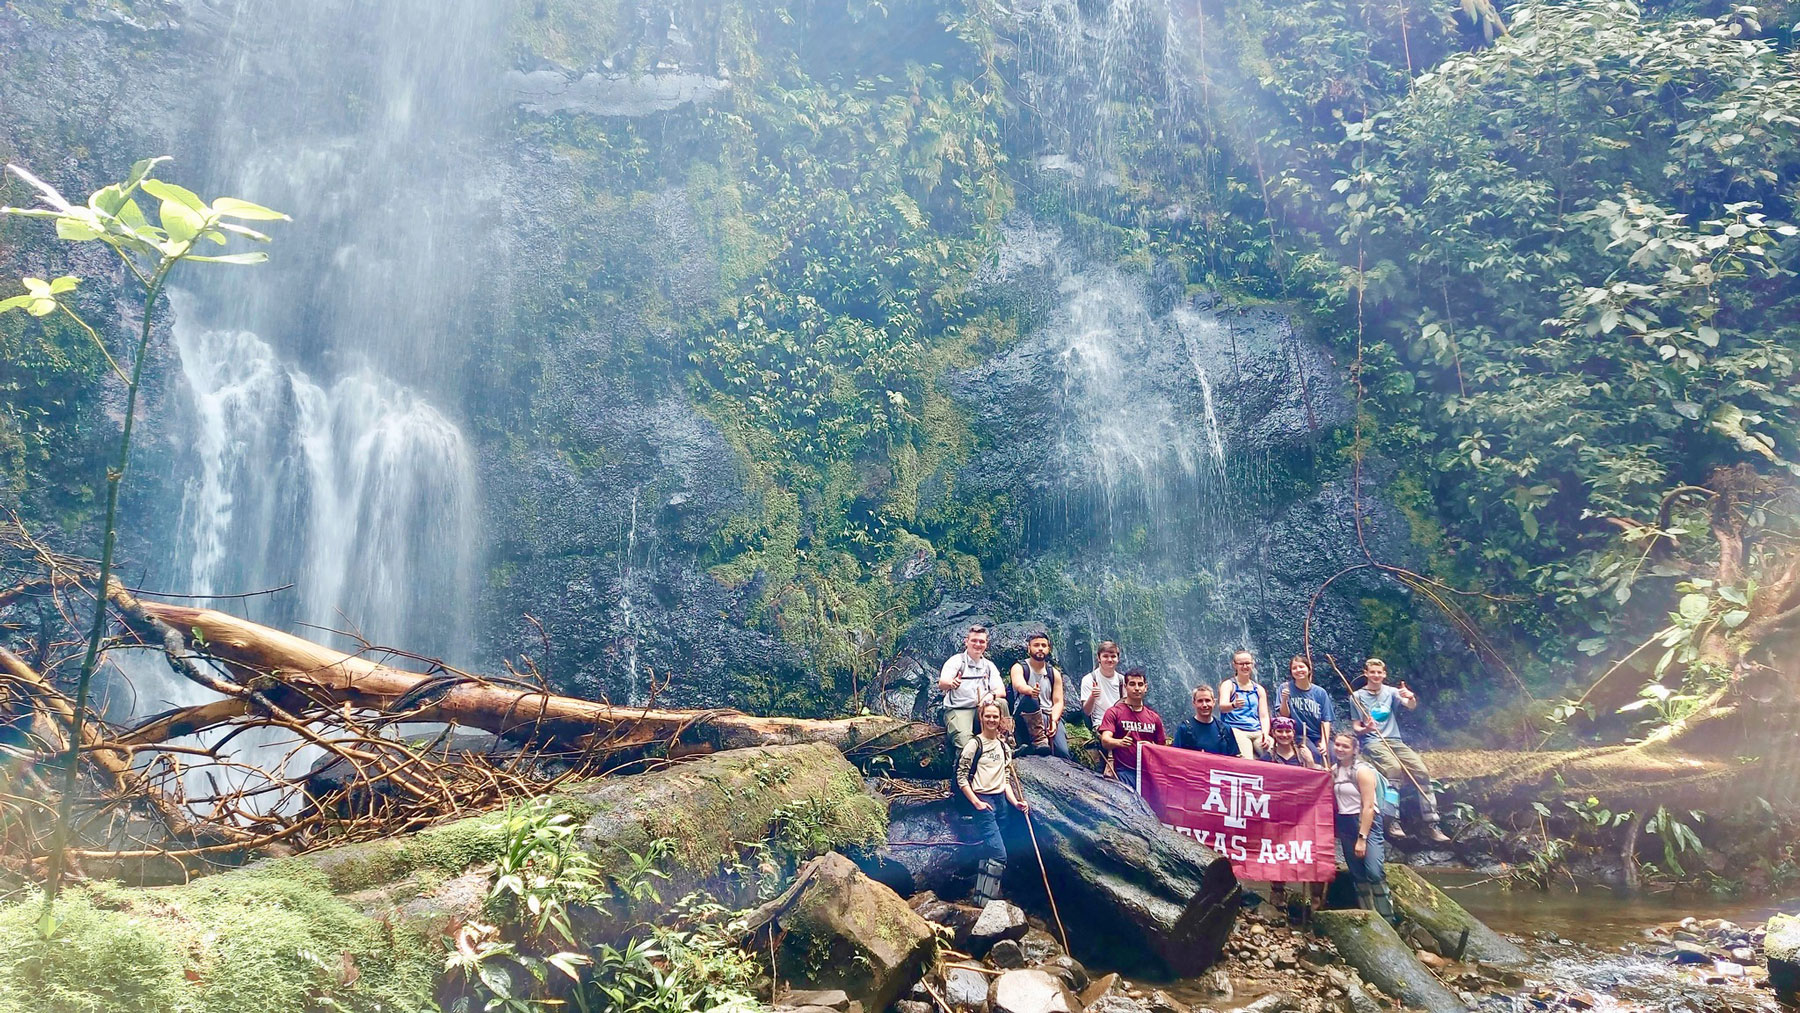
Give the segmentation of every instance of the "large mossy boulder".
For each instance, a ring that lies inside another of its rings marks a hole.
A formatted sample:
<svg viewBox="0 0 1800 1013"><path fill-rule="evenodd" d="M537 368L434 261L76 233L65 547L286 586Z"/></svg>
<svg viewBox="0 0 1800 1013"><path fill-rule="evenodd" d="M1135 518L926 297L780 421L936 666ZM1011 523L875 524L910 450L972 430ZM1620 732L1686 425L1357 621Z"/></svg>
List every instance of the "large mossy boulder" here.
<svg viewBox="0 0 1800 1013"><path fill-rule="evenodd" d="M360 1013L429 1013L444 964L443 936L452 924L479 913L494 860L505 842L505 813L489 813L408 835L268 861L175 887L137 888L98 884L67 888L53 909L54 930L46 941L38 932L42 898L30 895L0 907L0 1010L45 1013L225 1013L328 1009ZM636 857L660 852L658 885L665 902L700 888L728 903L744 903L765 877L829 850L869 848L885 839L885 808L865 791L858 771L829 745L811 744L726 751L653 772L578 784L547 799L551 806L584 819L580 842L605 870L630 870ZM753 855L761 867L744 872L744 859Z"/></svg>
<svg viewBox="0 0 1800 1013"><path fill-rule="evenodd" d="M1800 915L1776 915L1767 922L1765 929L1764 952L1767 965L1769 986L1786 1002L1793 1003L1800 998Z"/></svg>
<svg viewBox="0 0 1800 1013"><path fill-rule="evenodd" d="M1518 967L1528 963L1529 957L1522 949L1501 936L1410 867L1397 863L1386 863L1385 869L1392 900L1397 912L1424 930L1436 944L1437 953L1446 957L1507 967Z"/></svg>
<svg viewBox="0 0 1800 1013"><path fill-rule="evenodd" d="M776 965L783 980L797 988L839 989L862 1002L867 1010L884 1010L922 977L935 956L935 938L929 924L888 887L867 877L852 861L835 852L814 859L798 876L791 895L779 899L766 909L757 930L777 937Z"/></svg>

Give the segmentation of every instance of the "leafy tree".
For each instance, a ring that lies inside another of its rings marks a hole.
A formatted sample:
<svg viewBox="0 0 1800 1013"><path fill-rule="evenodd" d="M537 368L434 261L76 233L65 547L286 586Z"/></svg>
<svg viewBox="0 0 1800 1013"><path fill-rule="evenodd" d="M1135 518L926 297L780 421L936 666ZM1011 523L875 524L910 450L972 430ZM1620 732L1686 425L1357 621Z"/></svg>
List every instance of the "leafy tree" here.
<svg viewBox="0 0 1800 1013"><path fill-rule="evenodd" d="M1800 181L1800 65L1763 40L1748 9L1727 17L1656 24L1625 0L1535 1L1512 8L1512 32L1482 52L1457 55L1417 79L1408 97L1347 129L1351 169L1336 185L1351 288L1363 298L1372 362L1391 364L1372 393L1377 410L1436 466L1438 506L1462 537L1463 556L1496 586L1549 592L1593 629L1580 648L1598 654L1643 614L1627 605L1649 577L1658 596L1710 588L1722 606L1687 604L1675 614L1712 618L1687 658L1715 676L1741 672L1749 650L1800 603L1800 573L1785 538L1756 536L1795 530L1792 493L1798 447L1792 407L1800 391L1800 297L1792 281L1800 247L1791 218ZM1764 595L1761 608L1731 604ZM1658 673L1683 654L1671 648Z"/></svg>

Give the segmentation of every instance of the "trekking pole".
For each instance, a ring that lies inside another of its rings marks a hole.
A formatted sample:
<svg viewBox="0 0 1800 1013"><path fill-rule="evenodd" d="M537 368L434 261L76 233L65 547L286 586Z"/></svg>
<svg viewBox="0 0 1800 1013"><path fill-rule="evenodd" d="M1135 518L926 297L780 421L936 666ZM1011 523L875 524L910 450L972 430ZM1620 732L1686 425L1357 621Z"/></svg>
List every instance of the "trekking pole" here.
<svg viewBox="0 0 1800 1013"><path fill-rule="evenodd" d="M1042 858L1032 825L1030 811L1026 810L1022 815L1026 824L1030 841L1039 867L1050 908L1052 912L1065 953L1069 952L1069 943L1048 878L1046 866ZM1017 774L1016 761L1009 761L1009 775L1020 799L1024 799L1022 783Z"/></svg>
<svg viewBox="0 0 1800 1013"><path fill-rule="evenodd" d="M1354 688L1342 671L1331 654L1327 653L1326 657L1334 671L1346 687L1351 704L1373 723L1374 718L1356 697ZM1412 774L1404 765L1396 762L1398 767L1422 798L1426 791ZM1377 726L1372 732L1385 746L1388 742Z"/></svg>

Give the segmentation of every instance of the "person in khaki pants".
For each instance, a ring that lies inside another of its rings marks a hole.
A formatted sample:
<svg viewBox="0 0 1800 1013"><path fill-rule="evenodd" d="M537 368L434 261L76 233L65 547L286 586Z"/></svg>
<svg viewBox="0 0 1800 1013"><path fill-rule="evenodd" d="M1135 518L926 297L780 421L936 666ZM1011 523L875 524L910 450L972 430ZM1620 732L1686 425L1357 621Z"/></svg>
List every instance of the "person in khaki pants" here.
<svg viewBox="0 0 1800 1013"><path fill-rule="evenodd" d="M1358 714L1354 729L1360 734L1362 754L1396 787L1409 783L1415 786L1419 796L1422 817L1426 825L1426 839L1436 844L1450 840L1439 827L1440 817L1429 774L1420 755L1403 741L1397 721L1397 708L1417 709L1419 699L1402 681L1396 686L1386 686L1387 668L1383 659L1370 658L1365 661L1363 675L1366 685L1352 694ZM1386 829L1389 838L1406 838L1397 821Z"/></svg>

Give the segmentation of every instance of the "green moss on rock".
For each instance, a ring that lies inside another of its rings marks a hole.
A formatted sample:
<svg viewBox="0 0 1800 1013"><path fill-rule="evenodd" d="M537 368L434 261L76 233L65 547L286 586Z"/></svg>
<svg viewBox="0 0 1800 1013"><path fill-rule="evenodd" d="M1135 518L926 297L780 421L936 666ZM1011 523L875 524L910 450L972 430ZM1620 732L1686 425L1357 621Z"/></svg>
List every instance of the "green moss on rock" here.
<svg viewBox="0 0 1800 1013"><path fill-rule="evenodd" d="M50 1013L265 1013L276 1010L435 1011L431 993L443 959L437 942L394 929L353 909L331 893L328 877L292 861L208 878L187 886L160 890L136 890L102 885L69 889L57 901L50 938L38 934L41 899L30 896L0 910L0 938L10 941L0 959L0 1009Z"/></svg>

